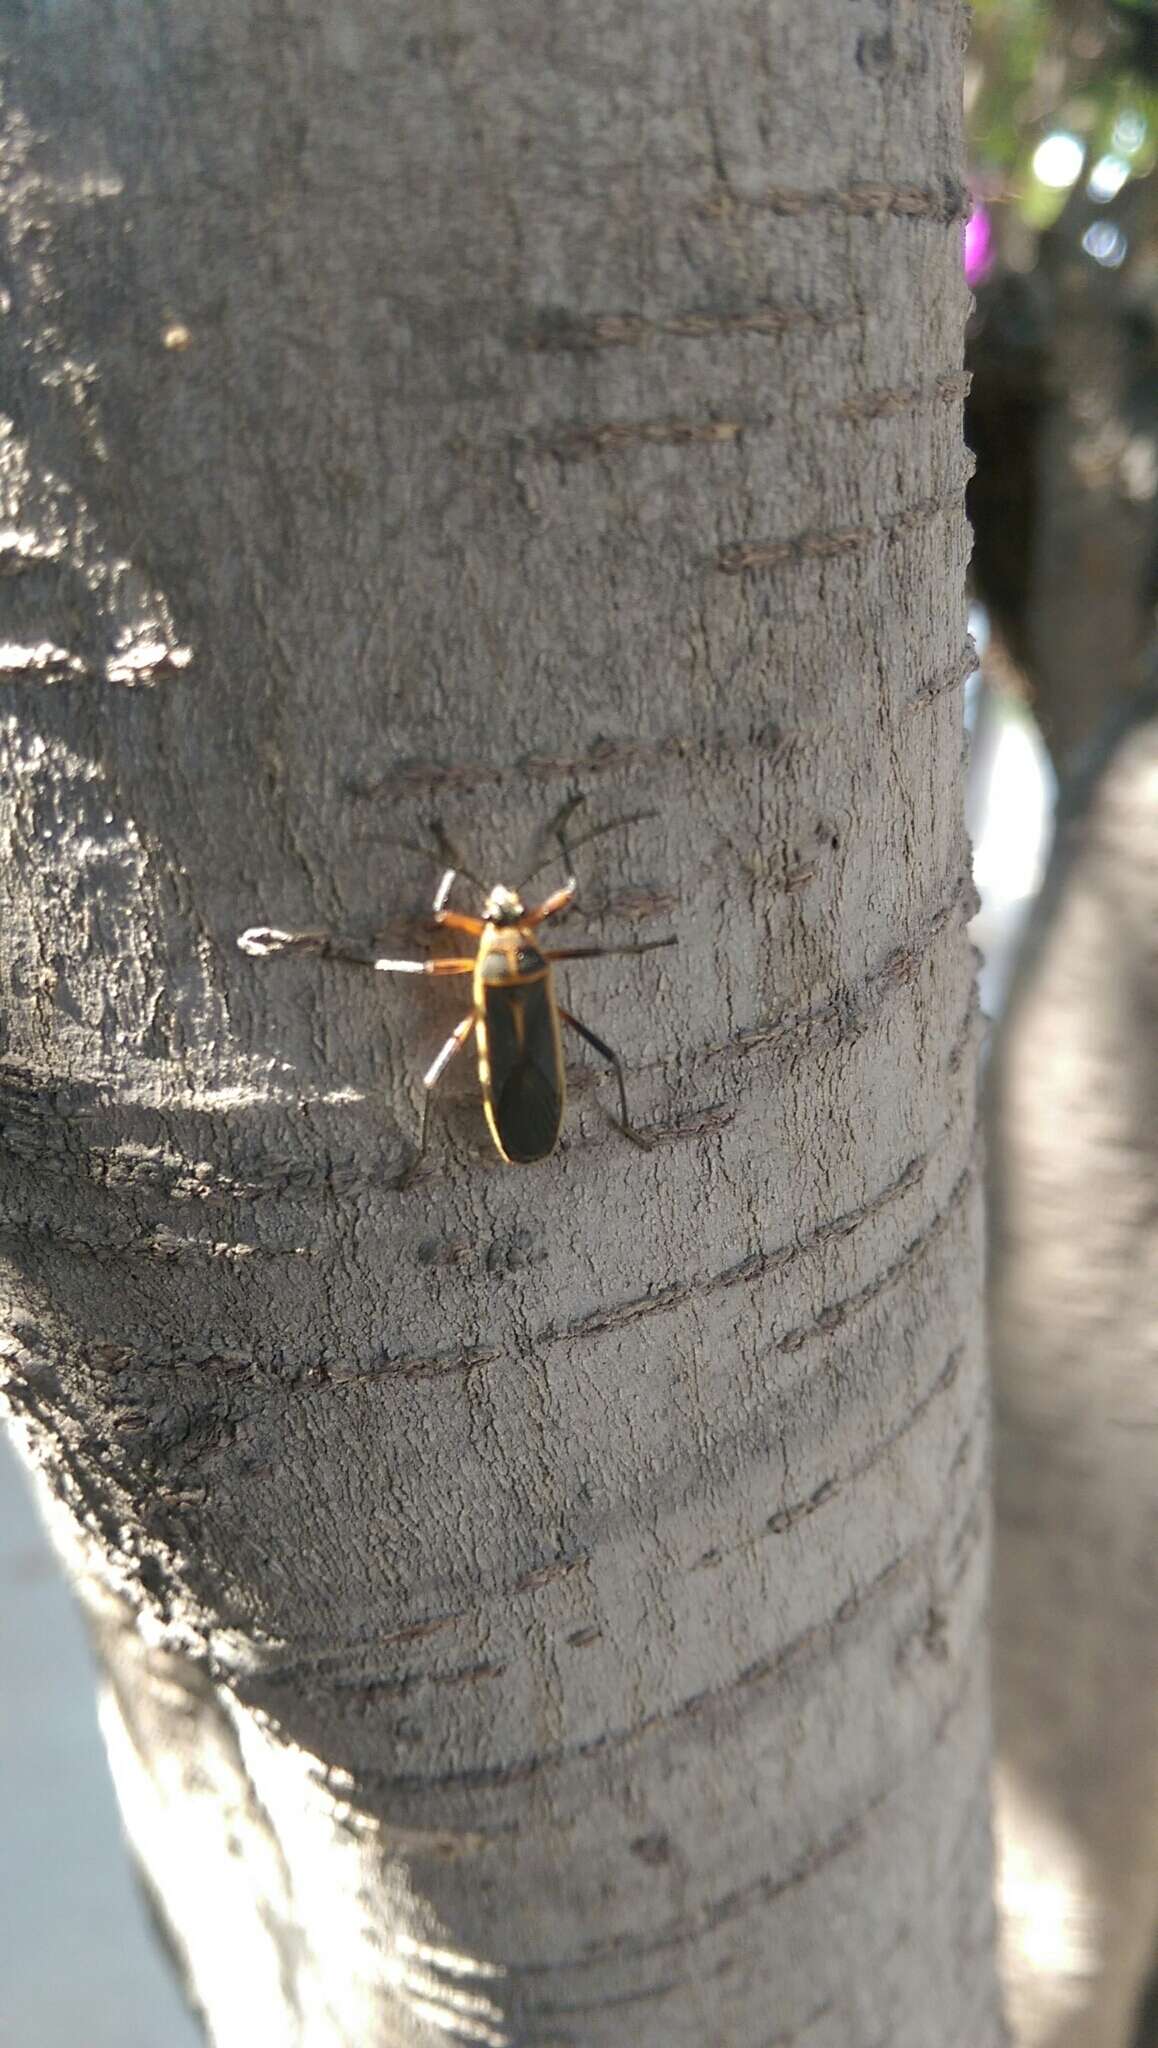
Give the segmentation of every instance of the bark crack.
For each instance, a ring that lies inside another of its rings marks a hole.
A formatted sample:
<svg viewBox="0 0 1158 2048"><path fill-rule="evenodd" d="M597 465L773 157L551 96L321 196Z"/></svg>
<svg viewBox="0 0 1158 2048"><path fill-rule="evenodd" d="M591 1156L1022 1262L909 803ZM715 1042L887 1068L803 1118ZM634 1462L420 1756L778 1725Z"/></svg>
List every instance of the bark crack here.
<svg viewBox="0 0 1158 2048"><path fill-rule="evenodd" d="M743 1027L729 1039L698 1048L684 1059L692 1068L724 1056L750 1053L811 1032L817 1026L831 1023L836 1028L825 1042L829 1049L858 1038L866 1025L865 1001L884 996L893 988L911 984L928 952L959 910L971 918L979 904L971 873L966 869L959 878L953 894L928 914L909 941L891 948L880 965L857 984L843 984L819 1001L785 1011L767 1023ZM651 1067L640 1066L636 1071L651 1071Z"/></svg>
<svg viewBox="0 0 1158 2048"><path fill-rule="evenodd" d="M930 384L907 387L881 388L841 402L832 409L832 417L852 421L864 421L900 416L932 405L962 401L969 391L971 379L968 373L956 372L938 377Z"/></svg>
<svg viewBox="0 0 1158 2048"><path fill-rule="evenodd" d="M815 1319L794 1329L777 1341L776 1348L791 1354L816 1336L831 1334L891 1286L919 1260L944 1232L972 1185L975 1170L971 1161L960 1175L951 1192L945 1206L905 1249L893 1264L852 1295L825 1307Z"/></svg>
<svg viewBox="0 0 1158 2048"><path fill-rule="evenodd" d="M374 1676L341 1670L354 1657L426 1639L459 1623L477 1621L479 1610L461 1610L411 1624L384 1636L348 1644L317 1657L299 1659L290 1664L263 1667L263 1681L277 1685L324 1680L337 1691L366 1689L367 1693L396 1690L400 1696L425 1683L477 1682L506 1674L507 1665L481 1663L440 1674L418 1672ZM964 1354L964 1345L955 1348L933 1382L896 1425L864 1457L823 1481L808 1496L771 1516L730 1546L707 1553L689 1569L713 1567L773 1535L778 1537L820 1509L845 1487L869 1475L955 1383ZM537 1589L594 1562L585 1553L529 1573L493 1597L503 1600ZM962 1454L973 1439L977 1416L971 1413L949 1469L958 1470ZM738 1687L768 1674L775 1660L767 1659L749 1668L732 1683ZM582 1646L600 1639L602 1631L588 1628L566 1637L570 1644ZM852 1617L843 1606L836 1615L839 1622ZM988 1391L986 1387L980 1407L988 1406Z"/></svg>
<svg viewBox="0 0 1158 2048"><path fill-rule="evenodd" d="M963 477L958 487L940 496L922 498L877 523L853 528L810 531L781 540L740 541L723 548L715 559L715 565L721 572L732 575L860 553L879 540L891 541L919 530L948 515L963 512L963 494L967 478Z"/></svg>
<svg viewBox="0 0 1158 2048"><path fill-rule="evenodd" d="M571 1745L541 1751L509 1763L472 1766L434 1776L369 1769L360 1772L362 1783L388 1795L415 1792L493 1790L527 1782L557 1769L618 1752L656 1732L666 1731L724 1709L751 1690L779 1683L822 1653L833 1654L839 1637L874 1607L899 1578L921 1564L940 1539L940 1528L934 1527L891 1559L865 1585L843 1599L836 1611L811 1625L779 1650L758 1658L720 1686L704 1688L672 1707L653 1710L628 1727L608 1730Z"/></svg>
<svg viewBox="0 0 1158 2048"><path fill-rule="evenodd" d="M956 1346L934 1382L893 1429L880 1439L863 1458L850 1464L843 1472L829 1476L808 1495L778 1511L753 1535L785 1533L835 1497L842 1488L868 1476L917 1425L928 1411L955 1383L964 1354L964 1346Z"/></svg>
<svg viewBox="0 0 1158 2048"><path fill-rule="evenodd" d="M629 1325L645 1317L668 1311L737 1285L753 1284L785 1270L788 1266L823 1245L849 1235L918 1184L925 1175L932 1153L910 1160L894 1180L855 1209L824 1222L803 1239L768 1250L755 1251L718 1272L691 1283L676 1285L618 1304L609 1305L561 1328L544 1330L533 1342L534 1347L581 1340Z"/></svg>
<svg viewBox="0 0 1158 2048"><path fill-rule="evenodd" d="M729 444L766 423L724 419L693 420L665 419L646 421L614 421L556 431L543 436L535 443L539 453L569 460L643 446L682 446L696 444Z"/></svg>
<svg viewBox="0 0 1158 2048"><path fill-rule="evenodd" d="M770 187L757 194L738 195L731 189L722 190L704 205L703 211L723 218L741 213L755 215L768 213L788 217L827 212L862 218L881 214L909 220L927 220L946 227L969 218L970 202L968 191L958 181L948 178L938 187L880 181L856 181L843 188Z"/></svg>
<svg viewBox="0 0 1158 2048"><path fill-rule="evenodd" d="M581 1969L615 1959L642 1959L676 1946L697 1942L754 1907L765 1906L816 1878L863 1842L867 1825L896 1795L916 1768L941 1745L950 1726L965 1705L980 1677L970 1643L962 1654L962 1680L934 1722L930 1739L920 1752L907 1758L907 1768L865 1802L855 1815L782 1874L767 1873L683 1916L649 1936L622 1934L592 1945L577 1955L541 1963L509 1966L508 1975L516 1979L546 1976L566 1969Z"/></svg>
<svg viewBox="0 0 1158 2048"><path fill-rule="evenodd" d="M748 418L618 420L548 430L537 436L534 445L539 453L565 461L647 446L730 445L745 437L776 431L781 422L773 416ZM969 378L960 372L941 377L924 386L884 388L852 397L830 408L830 418L849 422L864 422L916 412L927 407L961 401L969 388Z"/></svg>
<svg viewBox="0 0 1158 2048"><path fill-rule="evenodd" d="M744 310L692 310L654 317L631 313L606 313L588 316L546 312L514 336L515 345L537 353L586 353L612 348L642 347L661 339L700 340L755 335L775 336L801 329L824 331L863 320L863 313L853 305L824 309L760 305Z"/></svg>
<svg viewBox="0 0 1158 2048"><path fill-rule="evenodd" d="M787 734L770 722L746 734L722 732L686 733L670 732L653 741L622 735L599 735L585 748L557 755L526 755L502 762L451 762L416 757L397 760L372 781L348 780L347 791L357 801L373 801L382 797L407 794L433 795L441 791L513 786L524 792L528 780L546 784L620 773L694 759L725 769L756 758L770 768L784 767L793 748L807 737L806 733ZM926 686L932 695L965 679L978 664L971 647L948 678L939 669ZM919 524L933 502L943 511L961 508L963 486L943 501L922 500L912 511ZM886 533L884 528L850 530L867 536L864 544ZM919 688L912 702L923 702L924 688ZM773 544L792 547L792 542Z"/></svg>
<svg viewBox="0 0 1158 2048"><path fill-rule="evenodd" d="M947 693L962 686L980 668L980 661L971 641L961 661L938 676L933 676L910 699L907 708L911 713L925 707Z"/></svg>

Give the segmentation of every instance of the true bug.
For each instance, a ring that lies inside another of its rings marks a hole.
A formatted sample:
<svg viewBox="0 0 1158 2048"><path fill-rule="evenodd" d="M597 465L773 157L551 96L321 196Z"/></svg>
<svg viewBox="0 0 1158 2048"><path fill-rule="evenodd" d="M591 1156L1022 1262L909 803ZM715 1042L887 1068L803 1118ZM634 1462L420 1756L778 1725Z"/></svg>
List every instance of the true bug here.
<svg viewBox="0 0 1158 2048"><path fill-rule="evenodd" d="M639 954L678 943L674 937L615 946L590 945L543 949L535 936L539 927L568 908L579 891L565 828L582 798L568 801L549 827L568 871L565 883L529 910L517 892L499 883L488 890L481 917L449 908L449 897L458 874L486 889L465 865L437 819L432 826L434 848L445 864L431 907L434 924L478 941L472 957L422 959L367 958L351 943L322 932L291 933L261 926L244 931L237 941L243 951L263 958L294 952L314 952L384 972L472 977L472 1007L456 1026L422 1078L425 1092L418 1153L401 1180L409 1180L426 1154L432 1093L456 1055L474 1038L485 1114L496 1149L507 1164L534 1164L551 1156L558 1139L566 1095L560 1024L564 1022L612 1066L617 1079L622 1133L646 1150L651 1142L630 1122L622 1064L614 1050L557 1001L553 981L554 963L613 955ZM575 845L637 820L633 816L592 829Z"/></svg>

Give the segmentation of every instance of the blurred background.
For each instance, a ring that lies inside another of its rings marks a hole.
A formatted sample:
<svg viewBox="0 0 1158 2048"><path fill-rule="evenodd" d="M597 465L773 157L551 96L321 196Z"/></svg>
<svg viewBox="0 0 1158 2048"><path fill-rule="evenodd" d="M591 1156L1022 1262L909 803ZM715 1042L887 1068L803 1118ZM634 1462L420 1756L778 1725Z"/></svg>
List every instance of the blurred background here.
<svg viewBox="0 0 1158 2048"><path fill-rule="evenodd" d="M968 805L981 907L975 925L984 1013L995 1020L1009 1001L1022 940L1046 872L1056 807L1089 790L1109 734L1152 715L1154 607L1158 582L1158 0L976 0L966 99L972 211L962 256L977 299L966 350L973 381L966 430L978 464L969 499L975 531L971 626L981 664L965 695L972 742ZM4 1774L0 1896L8 1959L0 1983L0 2043L15 2048L187 2048L198 2038L156 1945L121 1846L100 1740L84 1637L10 1448L0 1444L0 1754ZM1158 2041L1144 2021L1137 2048ZM71 1930L63 1954L54 1930Z"/></svg>
<svg viewBox="0 0 1158 2048"><path fill-rule="evenodd" d="M966 97L973 213L965 236L965 271L977 297L966 353L973 380L966 429L978 463L969 506L974 529L973 581L984 657L980 730L1006 729L1020 707L1035 719L1054 771L1065 783L1080 773L1112 712L1153 680L1153 610L1158 587L1158 179L1158 9L1152 0L976 0ZM974 755L974 802L983 802L993 756L1015 745L1028 766L1024 727L1018 742L990 732Z"/></svg>

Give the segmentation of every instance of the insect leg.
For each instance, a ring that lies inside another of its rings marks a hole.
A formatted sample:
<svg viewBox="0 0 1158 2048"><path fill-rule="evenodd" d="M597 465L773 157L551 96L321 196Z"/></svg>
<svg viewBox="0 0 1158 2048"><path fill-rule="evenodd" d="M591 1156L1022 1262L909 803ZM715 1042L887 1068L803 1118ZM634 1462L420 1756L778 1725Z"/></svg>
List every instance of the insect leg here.
<svg viewBox="0 0 1158 2048"><path fill-rule="evenodd" d="M299 954L310 954L367 967L375 966L374 958L355 941L336 936L324 930L292 932L276 928L253 927L238 935L237 946L251 957L268 958Z"/></svg>
<svg viewBox="0 0 1158 2048"><path fill-rule="evenodd" d="M449 915L444 908L446 904L458 870L452 866L444 871L437 886L432 906L432 915L441 922Z"/></svg>
<svg viewBox="0 0 1158 2048"><path fill-rule="evenodd" d="M565 805L549 829L557 841L568 873L567 882L547 897L539 906L525 917L524 922L532 928L569 907L578 893L578 883L574 871L573 846L586 844L603 833L657 815L647 811L620 818L594 828L570 844L566 836L566 822L584 798L577 796ZM649 950L642 946L638 948L598 950Z"/></svg>
<svg viewBox="0 0 1158 2048"><path fill-rule="evenodd" d="M436 904L433 915L434 921L439 927L463 932L475 937L480 936L486 928L485 920L460 912L443 908Z"/></svg>
<svg viewBox="0 0 1158 2048"><path fill-rule="evenodd" d="M473 1010L457 1025L422 1078L424 1093L422 1118L418 1149L415 1158L398 1179L396 1186L400 1189L408 1185L424 1159L428 1143L430 1114L434 1090L451 1061L467 1044L475 1027L476 1019Z"/></svg>
<svg viewBox="0 0 1158 2048"><path fill-rule="evenodd" d="M255 927L245 930L237 939L238 948L253 957L269 958L300 954L310 954L380 971L436 975L472 973L475 963L473 958L434 959L418 961L377 958L353 940L337 937L324 930L292 932L275 928Z"/></svg>
<svg viewBox="0 0 1158 2048"><path fill-rule="evenodd" d="M474 959L454 958L448 959L410 960L379 958L368 963L378 971L438 976L471 974L475 965Z"/></svg>
<svg viewBox="0 0 1158 2048"><path fill-rule="evenodd" d="M625 1136L642 1149L652 1150L652 1141L636 1130L631 1123L628 1112L624 1074L621 1061L616 1053L568 1011L560 1005L559 1016L601 1056L613 1067L617 1079L621 1111L620 1126Z"/></svg>
<svg viewBox="0 0 1158 2048"><path fill-rule="evenodd" d="M578 887L577 879L571 875L565 885L553 892L538 906L523 917L522 922L532 928L538 925L569 907L576 895Z"/></svg>
<svg viewBox="0 0 1158 2048"><path fill-rule="evenodd" d="M467 932L475 936L480 935L485 928L485 920L446 907L454 881L459 873L465 873L469 881L475 879L470 872L452 865L443 872L432 905L432 914L435 924Z"/></svg>
<svg viewBox="0 0 1158 2048"><path fill-rule="evenodd" d="M452 1059L466 1046L477 1022L475 1014L472 1010L456 1027L422 1078L422 1086L428 1091L433 1090Z"/></svg>

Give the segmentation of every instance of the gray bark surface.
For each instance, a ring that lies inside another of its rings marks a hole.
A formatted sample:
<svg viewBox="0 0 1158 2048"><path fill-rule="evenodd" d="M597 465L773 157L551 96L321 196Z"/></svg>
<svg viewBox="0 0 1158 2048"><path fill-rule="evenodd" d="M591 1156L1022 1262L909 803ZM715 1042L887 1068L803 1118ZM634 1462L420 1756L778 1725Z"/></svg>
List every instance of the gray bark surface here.
<svg viewBox="0 0 1158 2048"><path fill-rule="evenodd" d="M962 17L957 5L501 5L142 8L65 6L11 20L1 164L11 303L4 328L7 638L3 833L5 1362L17 1425L43 1470L108 1662L110 1741L129 1827L218 2048L436 2042L983 2048L996 2042L986 1782L987 1426L979 1331L970 888L961 816L962 510L959 120ZM610 1081L575 1091L558 1157L526 1173L489 1151L468 1074L455 1075L424 1177L403 1192L423 1068L463 1008L442 990L304 958L261 966L235 949L243 925L327 926L407 952L434 873L412 852L436 807L486 879L516 880L526 839L577 784L594 818L652 813L582 857L590 936L680 934L680 950L572 970L568 999L623 1055L646 1156L609 1125Z"/></svg>
<svg viewBox="0 0 1158 2048"><path fill-rule="evenodd" d="M989 1106L993 1161L992 1349L998 1406L998 1530L995 1645L1006 1972L1017 2048L1131 2048L1135 2027L1158 1936L1158 1591L1155 1582L1154 1440L1158 1359L1155 1138L1158 1116L1154 1047L1158 994L1158 725L1152 699L1138 701L1111 750L1064 812L1041 910L1002 1035Z"/></svg>

